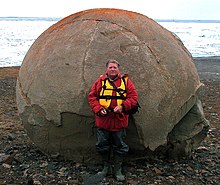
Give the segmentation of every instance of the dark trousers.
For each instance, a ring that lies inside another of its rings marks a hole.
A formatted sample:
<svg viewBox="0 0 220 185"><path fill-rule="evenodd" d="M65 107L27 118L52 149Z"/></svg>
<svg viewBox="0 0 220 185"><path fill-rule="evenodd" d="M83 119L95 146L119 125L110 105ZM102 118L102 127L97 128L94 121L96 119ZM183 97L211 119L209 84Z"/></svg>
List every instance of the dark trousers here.
<svg viewBox="0 0 220 185"><path fill-rule="evenodd" d="M101 155L104 154L110 153L111 149L112 150L114 155L124 156L128 152L129 148L129 146L123 141L124 137L125 139L126 133L125 129L115 132L109 131L103 129L97 128L97 139L96 146L97 152L101 154Z"/></svg>

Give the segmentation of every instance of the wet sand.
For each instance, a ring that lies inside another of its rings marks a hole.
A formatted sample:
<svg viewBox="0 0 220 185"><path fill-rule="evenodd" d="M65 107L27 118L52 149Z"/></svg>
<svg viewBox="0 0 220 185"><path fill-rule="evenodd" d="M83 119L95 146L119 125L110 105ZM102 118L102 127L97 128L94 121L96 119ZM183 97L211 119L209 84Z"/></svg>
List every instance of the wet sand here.
<svg viewBox="0 0 220 185"><path fill-rule="evenodd" d="M220 80L220 57L218 56L214 57L202 57L194 58L194 64L195 64L199 75L201 80L210 80L208 79L215 80Z"/></svg>

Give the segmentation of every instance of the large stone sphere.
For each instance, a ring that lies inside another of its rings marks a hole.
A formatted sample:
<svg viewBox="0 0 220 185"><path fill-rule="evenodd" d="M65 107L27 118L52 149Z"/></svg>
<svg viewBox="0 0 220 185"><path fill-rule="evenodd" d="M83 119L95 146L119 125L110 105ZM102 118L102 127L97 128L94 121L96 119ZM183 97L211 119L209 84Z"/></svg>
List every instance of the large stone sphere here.
<svg viewBox="0 0 220 185"><path fill-rule="evenodd" d="M127 142L132 150L143 151L148 148L153 151L162 146L167 146L170 142L175 149L175 142L183 144L176 150L171 150L171 153L183 150L187 153L193 146L186 143L202 133L207 126L207 122L204 118L198 95L202 86L199 79L192 57L179 39L173 34L148 17L134 12L115 9L92 9L68 16L50 27L39 36L28 51L21 66L16 88L17 104L20 117L29 137L46 154L79 161L92 159L97 155L95 151L95 136L94 119L87 100L87 96L93 83L106 69L105 64L110 59L117 59L121 64L121 72L129 74L138 91L141 108L140 112L130 118L127 134ZM196 116L186 117L193 109ZM201 142L201 138L197 142Z"/></svg>

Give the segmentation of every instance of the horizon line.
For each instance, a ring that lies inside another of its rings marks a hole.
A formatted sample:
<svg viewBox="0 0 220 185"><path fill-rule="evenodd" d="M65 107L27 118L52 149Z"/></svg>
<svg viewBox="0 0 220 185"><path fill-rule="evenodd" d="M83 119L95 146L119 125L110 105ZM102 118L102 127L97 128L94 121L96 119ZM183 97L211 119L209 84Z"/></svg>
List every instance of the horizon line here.
<svg viewBox="0 0 220 185"><path fill-rule="evenodd" d="M154 20L158 22L191 22L189 21L196 22L214 22L218 23L219 22L220 24L220 20L216 19L181 19L161 18L163 19L159 18L154 18L156 19L148 17L149 18ZM66 17L60 17L42 16L44 17L40 16L0 16L0 19L46 19L50 20L53 19L51 20L57 19L55 20L60 20Z"/></svg>

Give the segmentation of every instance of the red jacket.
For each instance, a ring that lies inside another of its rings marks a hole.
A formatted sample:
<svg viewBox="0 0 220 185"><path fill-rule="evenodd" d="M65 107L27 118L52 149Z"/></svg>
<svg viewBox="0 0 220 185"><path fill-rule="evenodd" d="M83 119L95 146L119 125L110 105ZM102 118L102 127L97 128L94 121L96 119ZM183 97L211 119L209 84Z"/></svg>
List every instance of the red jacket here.
<svg viewBox="0 0 220 185"><path fill-rule="evenodd" d="M97 127L105 129L109 131L118 131L123 128L126 128L128 125L128 115L123 113L115 113L112 111L108 111L108 112L107 116L101 116L100 117L99 112L103 107L100 105L98 97L102 88L102 81L106 79L107 78L106 74L104 75L99 77L93 85L88 96L88 100L91 108L92 110L95 114L95 122ZM126 99L123 101L123 105L126 111L132 108L136 105L138 98L137 92L131 80L129 78L126 85ZM109 107L112 109L116 107L117 105L117 100L113 98ZM121 84L121 76L119 73L119 78L117 78L114 82L114 83L118 88ZM113 91L113 96L115 96L116 91Z"/></svg>

